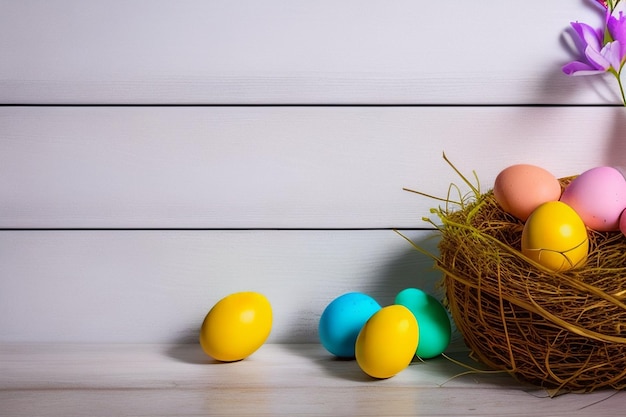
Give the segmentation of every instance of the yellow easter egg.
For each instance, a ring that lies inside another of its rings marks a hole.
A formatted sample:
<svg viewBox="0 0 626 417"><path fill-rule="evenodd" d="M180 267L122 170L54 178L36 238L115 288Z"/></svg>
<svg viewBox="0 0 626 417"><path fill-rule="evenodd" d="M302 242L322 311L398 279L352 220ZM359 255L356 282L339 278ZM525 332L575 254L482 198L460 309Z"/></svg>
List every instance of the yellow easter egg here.
<svg viewBox="0 0 626 417"><path fill-rule="evenodd" d="M418 343L418 326L417 321L411 310L402 305L390 305L379 310L368 320L359 333L355 345L355 354L357 363L364 372L372 377L381 379L391 377L406 368L410 363L415 355Z"/></svg>
<svg viewBox="0 0 626 417"><path fill-rule="evenodd" d="M254 292L238 292L227 296L216 303L206 316L201 327L199 339L202 348L206 354L220 361L229 362L241 360L247 357L257 350L266 340L270 333L272 325L272 311L270 303L264 295Z"/></svg>
<svg viewBox="0 0 626 417"><path fill-rule="evenodd" d="M553 271L562 271L583 265L587 258L589 244L586 226L576 211L566 204L559 201L552 201L541 205L531 213L524 226L521 244L522 253L543 266Z"/></svg>

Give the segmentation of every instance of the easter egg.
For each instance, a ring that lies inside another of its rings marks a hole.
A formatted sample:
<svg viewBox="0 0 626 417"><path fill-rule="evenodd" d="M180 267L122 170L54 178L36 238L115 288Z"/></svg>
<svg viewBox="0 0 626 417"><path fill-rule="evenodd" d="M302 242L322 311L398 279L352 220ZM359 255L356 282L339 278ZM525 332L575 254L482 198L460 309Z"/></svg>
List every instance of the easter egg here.
<svg viewBox="0 0 626 417"><path fill-rule="evenodd" d="M587 258L589 242L586 227L579 215L568 205L560 201L543 203L530 215L525 224L522 232L521 249L524 255L549 269L553 271L564 271L583 264Z"/></svg>
<svg viewBox="0 0 626 417"><path fill-rule="evenodd" d="M325 349L334 355L344 358L355 358L355 345L357 337L362 327L372 315L381 309L377 301L368 295L358 292L351 292L342 295L336 298L327 305L320 318L318 327L320 340Z"/></svg>
<svg viewBox="0 0 626 417"><path fill-rule="evenodd" d="M418 325L414 315L409 309L401 305L390 305L382 308L369 319L358 334L355 346L356 361L362 370L371 377L382 379L392 377L407 367L415 355L418 344Z"/></svg>
<svg viewBox="0 0 626 417"><path fill-rule="evenodd" d="M622 212L626 207L626 180L618 169L611 167L604 166L590 169L575 177L564 190L560 200L574 209L582 219L586 226L597 231L619 231L619 219Z"/></svg>
<svg viewBox="0 0 626 417"><path fill-rule="evenodd" d="M199 341L202 348L206 354L220 361L229 362L241 360L247 357L257 350L265 342L269 335L272 327L272 310L268 299L262 294L255 292L238 292L227 296L216 303L207 314L201 326Z"/></svg>
<svg viewBox="0 0 626 417"><path fill-rule="evenodd" d="M416 356L425 359L432 358L441 354L448 347L451 337L451 323L447 312L441 303L434 297L419 289L413 288L407 288L398 293L395 299L395 304L403 305L409 309L416 318L418 325L418 338L419 342L416 351Z"/></svg>
<svg viewBox="0 0 626 417"><path fill-rule="evenodd" d="M499 173L495 180L493 191L495 199L503 210L521 220L525 221L532 212L540 205L545 202L558 200L561 194L561 186L557 178L548 171L538 166L527 164L518 164L507 167Z"/></svg>

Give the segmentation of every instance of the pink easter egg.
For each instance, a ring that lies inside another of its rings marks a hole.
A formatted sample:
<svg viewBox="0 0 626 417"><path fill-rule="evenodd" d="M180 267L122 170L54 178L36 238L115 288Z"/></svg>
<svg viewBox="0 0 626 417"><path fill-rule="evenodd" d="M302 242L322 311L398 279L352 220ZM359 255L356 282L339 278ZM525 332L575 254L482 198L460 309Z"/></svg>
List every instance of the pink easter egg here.
<svg viewBox="0 0 626 417"><path fill-rule="evenodd" d="M587 227L599 231L616 231L620 229L620 216L626 207L626 180L619 170L613 167L604 166L589 169L577 177L565 188L560 199L576 211Z"/></svg>

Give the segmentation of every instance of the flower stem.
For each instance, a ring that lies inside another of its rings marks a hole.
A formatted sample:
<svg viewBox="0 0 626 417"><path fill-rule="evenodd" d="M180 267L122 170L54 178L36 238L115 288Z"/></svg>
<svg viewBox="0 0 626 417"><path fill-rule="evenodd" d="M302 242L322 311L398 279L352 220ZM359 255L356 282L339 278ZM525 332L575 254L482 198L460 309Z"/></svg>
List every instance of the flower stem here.
<svg viewBox="0 0 626 417"><path fill-rule="evenodd" d="M616 73L616 77L618 84L622 100L623 105L626 106L626 97L623 85L620 74L621 74L621 70L620 73Z"/></svg>
<svg viewBox="0 0 626 417"><path fill-rule="evenodd" d="M608 0L607 5L610 12L612 13L618 4L621 0Z"/></svg>

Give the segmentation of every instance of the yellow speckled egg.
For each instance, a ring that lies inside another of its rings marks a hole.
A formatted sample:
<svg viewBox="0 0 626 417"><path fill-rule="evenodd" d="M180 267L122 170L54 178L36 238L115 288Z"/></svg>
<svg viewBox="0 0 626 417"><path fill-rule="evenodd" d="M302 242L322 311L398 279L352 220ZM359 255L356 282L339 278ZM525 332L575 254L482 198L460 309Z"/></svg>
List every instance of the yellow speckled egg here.
<svg viewBox="0 0 626 417"><path fill-rule="evenodd" d="M247 357L257 350L266 340L270 333L272 325L272 310L268 299L262 294L255 292L238 292L227 296L216 303L207 314L201 327L199 340L202 348L206 354L220 361L229 362L241 360Z"/></svg>
<svg viewBox="0 0 626 417"><path fill-rule="evenodd" d="M419 337L417 320L411 310L402 305L390 305L379 310L368 320L359 333L355 345L355 354L357 363L364 372L372 377L381 379L392 377L407 367L415 355Z"/></svg>
<svg viewBox="0 0 626 417"><path fill-rule="evenodd" d="M522 253L552 271L564 271L584 264L588 254L589 241L585 224L576 211L566 204L559 201L545 203L539 206L528 218L523 229L521 245Z"/></svg>
<svg viewBox="0 0 626 417"><path fill-rule="evenodd" d="M546 170L540 167L528 164L516 164L508 167L501 171L496 178L493 190L494 196L503 210L523 221L540 205L546 202L559 200L561 193L561 186L557 178Z"/></svg>

